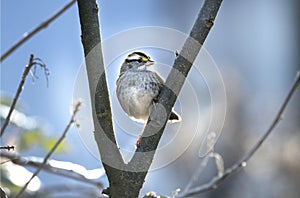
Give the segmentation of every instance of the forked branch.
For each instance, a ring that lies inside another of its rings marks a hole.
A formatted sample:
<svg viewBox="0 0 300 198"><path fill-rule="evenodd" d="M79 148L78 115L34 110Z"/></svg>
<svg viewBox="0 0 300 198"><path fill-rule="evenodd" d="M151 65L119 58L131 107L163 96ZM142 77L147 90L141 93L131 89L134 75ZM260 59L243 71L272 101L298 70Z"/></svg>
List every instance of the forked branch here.
<svg viewBox="0 0 300 198"><path fill-rule="evenodd" d="M85 59L88 77L93 117L95 129L95 137L98 147L103 165L106 171L110 185L105 193L110 195L110 197L138 197L139 192L142 187L146 176L153 159L157 147L165 127L167 119L161 119L162 111L167 115L163 116L167 118L185 81L185 79L209 32L213 24L221 4L222 0L205 0L197 19L179 55L174 62L173 68L166 81L166 86L162 89L158 99L158 106L163 108L156 108L151 114L142 136L140 144L135 153L131 161L127 164L125 164L120 153L115 139L111 115L111 110L108 93L101 45L100 28L98 17L98 8L95 0L77 0L78 4L82 34L82 41L85 55Z"/></svg>

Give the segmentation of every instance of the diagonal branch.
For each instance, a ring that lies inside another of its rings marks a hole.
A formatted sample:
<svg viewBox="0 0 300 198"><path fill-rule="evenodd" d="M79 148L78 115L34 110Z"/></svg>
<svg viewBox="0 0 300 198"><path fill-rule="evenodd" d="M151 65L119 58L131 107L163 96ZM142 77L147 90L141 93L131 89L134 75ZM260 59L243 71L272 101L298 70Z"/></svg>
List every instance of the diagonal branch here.
<svg viewBox="0 0 300 198"><path fill-rule="evenodd" d="M31 69L34 64L34 55L32 54L31 53L28 64L25 68L24 73L23 71L22 77L17 90L15 97L13 99L11 106L4 122L1 129L0 134L0 138L3 135L5 130L9 123L11 115L12 115L13 111L15 108L17 102L22 91L24 86L24 84L29 73Z"/></svg>
<svg viewBox="0 0 300 198"><path fill-rule="evenodd" d="M68 3L60 10L48 19L40 24L40 25L35 28L15 44L2 55L1 54L0 62L1 62L5 59L13 52L18 48L25 42L28 40L37 33L41 30L45 28L52 22L68 9L76 0L72 0Z"/></svg>
<svg viewBox="0 0 300 198"><path fill-rule="evenodd" d="M145 176L152 162L157 147L166 125L167 119L175 102L187 75L203 44L213 24L221 4L222 0L205 0L198 16L194 24L189 36L186 40L179 54L174 63L171 71L166 80L165 86L162 89L158 99L158 103L151 114L147 124L145 128L140 143L140 147L136 151L129 165L138 171L144 171L144 173L141 177Z"/></svg>
<svg viewBox="0 0 300 198"><path fill-rule="evenodd" d="M78 111L79 111L79 107L81 106L81 102L80 101L76 103L70 120L66 127L61 136L57 141L55 144L45 157L42 163L34 173L27 183L26 183L18 193L16 196L16 198L20 197L21 195L25 190L34 177L38 175L39 173L43 168L47 162L50 157L58 147L60 144L64 139L67 133L75 121L75 117Z"/></svg>
<svg viewBox="0 0 300 198"><path fill-rule="evenodd" d="M172 108L173 107L190 69L200 50L209 32L213 25L216 16L222 1L223 0L206 0L203 5L201 9L197 19L191 31L189 36L186 40L180 53L177 57L174 63L171 71L166 80L165 86L162 89L158 98L158 105L151 114L147 124L144 131L139 148L137 148L136 152L143 152L152 151L156 150L160 137L161 136ZM160 121L158 115L162 114L164 110L165 114L163 122ZM133 161L138 159L133 158Z"/></svg>
<svg viewBox="0 0 300 198"><path fill-rule="evenodd" d="M72 179L78 181L79 181L96 186L96 187L103 188L103 186L102 182L99 182L88 178L87 175L72 169L72 167L76 167L79 165L77 164L73 164L69 162L68 161L68 166L64 168L58 167L53 164L52 166L51 162L52 160L48 161L44 166L43 164L40 160L36 160L37 157L34 157L35 160L31 159L31 157L23 157L18 155L12 154L10 154L6 152L0 152L0 157L3 157L8 159L13 163L22 166L27 166L37 168L42 166L43 170L56 175ZM63 163L65 162L59 161L55 161L58 162ZM8 162L7 160L5 163Z"/></svg>
<svg viewBox="0 0 300 198"><path fill-rule="evenodd" d="M261 138L260 137L254 146L253 146L249 152L245 154L243 158L235 164L225 170L224 174L223 174L219 177L214 177L212 180L205 184L194 188L189 190L185 193L179 196L180 197L188 197L199 194L203 192L204 192L215 189L219 183L220 183L230 176L239 171L244 167L245 167L248 161L260 147L277 125L278 125L282 118L284 110L285 110L293 95L300 84L300 71L298 71L296 77L296 79L292 86L292 87L288 93L288 94L278 112L274 120L267 131L263 134Z"/></svg>
<svg viewBox="0 0 300 198"><path fill-rule="evenodd" d="M37 78L37 76L35 76L35 71L37 66L41 67L44 71L45 76L47 81L47 87L48 85L48 77L50 74L49 70L40 58L34 58L34 55L32 54L31 53L28 64L26 66L22 75L21 80L18 86L16 93L14 97L11 105L7 115L3 124L1 128L0 134L0 138L4 133L6 128L11 120L11 117L14 111L18 100L20 95L23 90L28 74L32 74L31 70L32 66L34 68L33 77Z"/></svg>

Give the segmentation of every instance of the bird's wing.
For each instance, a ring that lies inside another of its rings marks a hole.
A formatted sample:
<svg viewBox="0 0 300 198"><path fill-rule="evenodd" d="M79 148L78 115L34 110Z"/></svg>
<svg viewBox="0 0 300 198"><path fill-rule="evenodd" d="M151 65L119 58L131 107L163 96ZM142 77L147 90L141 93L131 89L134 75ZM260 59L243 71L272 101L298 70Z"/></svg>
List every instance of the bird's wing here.
<svg viewBox="0 0 300 198"><path fill-rule="evenodd" d="M165 82L163 78L158 74L154 72L153 71L154 76L159 83L158 86L159 84L159 90L160 88L159 93L162 87L163 87ZM156 97L153 98L153 102L156 103L157 101L157 96L160 94L158 93Z"/></svg>

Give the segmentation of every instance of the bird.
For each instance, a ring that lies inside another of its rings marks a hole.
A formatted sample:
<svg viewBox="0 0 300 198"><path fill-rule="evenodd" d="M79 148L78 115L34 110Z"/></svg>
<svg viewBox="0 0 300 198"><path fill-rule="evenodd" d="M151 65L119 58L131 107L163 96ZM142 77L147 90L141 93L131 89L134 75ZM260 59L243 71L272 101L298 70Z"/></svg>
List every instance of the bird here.
<svg viewBox="0 0 300 198"><path fill-rule="evenodd" d="M148 67L154 65L155 61L151 60L151 58L143 52L139 51L136 51L129 53L121 65L120 72L118 77L116 81L116 94L121 107L128 116L134 120L146 123L149 117L152 108L154 107L161 89L164 85L164 81L162 77L157 73L153 71L148 70ZM180 114L179 116L173 109L168 119L171 122L177 122L181 120Z"/></svg>

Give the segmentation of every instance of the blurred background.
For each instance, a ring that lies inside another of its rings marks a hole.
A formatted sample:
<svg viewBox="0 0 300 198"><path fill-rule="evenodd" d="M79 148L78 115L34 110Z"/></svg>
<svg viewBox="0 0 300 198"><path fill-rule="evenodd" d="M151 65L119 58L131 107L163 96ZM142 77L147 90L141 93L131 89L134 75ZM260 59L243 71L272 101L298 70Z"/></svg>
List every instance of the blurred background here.
<svg viewBox="0 0 300 198"><path fill-rule="evenodd" d="M223 79L226 93L226 118L217 143L214 148L224 159L225 167L229 167L243 156L271 124L299 69L299 14L300 2L295 0L283 1L285 0L261 1L232 0L223 2L214 25L205 42L204 47L219 69ZM33 81L29 75L16 109L25 116L22 123L18 122L8 128L1 141L1 145L15 145L16 149L10 152L26 156L44 157L47 150L60 135L69 120L74 95L84 59L80 36L80 28L77 5L73 4L64 14L27 42L1 63L1 122L18 86L22 73L31 53L43 60L51 72L48 86L42 70L37 69L36 74L38 78ZM216 190L198 196L202 197L298 197L300 181L300 143L300 94L298 90L285 112L283 120L242 171L222 183ZM165 0L123 1L111 0L98 2L100 10L101 34L104 41L126 30L148 26L155 26L174 29L184 34L188 34L204 1ZM200 139L194 138L176 160L166 166L150 171L141 194L154 190L159 195L170 195L178 188L183 191L196 172L201 172L194 185L205 183L217 173L213 159L208 161L205 167L201 166L205 160L199 157ZM59 10L67 1L43 1L33 0L21 1L1 1L1 54L31 30ZM71 128L63 145L52 157L56 160L67 161L81 165L90 170L102 167L98 157L86 147L81 134L76 128ZM47 192L49 197L67 197L65 191L53 190L55 185L71 185L83 190L91 189L97 194L97 189L92 186L43 172L39 176L40 186L32 191ZM17 188L8 175L9 164L1 165L1 187L13 194ZM198 120L189 117L182 125L168 127L172 130L177 127L177 135L184 139L189 135L187 126L197 125ZM163 57L158 49L145 49L161 64L172 65L173 58L168 50ZM112 76L108 77L112 94L115 79L119 70L118 65L127 52L126 50L114 60L116 66L109 67ZM211 103L205 100L210 97L207 91L200 90L203 99L199 101L202 123L206 120L205 111L209 111ZM182 104L177 103L175 109L180 112L187 110L193 116L194 106L185 104L183 99L190 95L182 95ZM133 150L134 137L130 143L121 136L118 140L121 145L128 146ZM107 181L105 176L99 179L106 187ZM162 76L166 77L167 72L161 70ZM117 126L117 133L123 129ZM221 123L211 123L216 126ZM1 158L1 163L7 160Z"/></svg>

